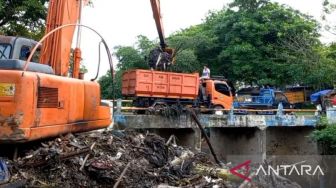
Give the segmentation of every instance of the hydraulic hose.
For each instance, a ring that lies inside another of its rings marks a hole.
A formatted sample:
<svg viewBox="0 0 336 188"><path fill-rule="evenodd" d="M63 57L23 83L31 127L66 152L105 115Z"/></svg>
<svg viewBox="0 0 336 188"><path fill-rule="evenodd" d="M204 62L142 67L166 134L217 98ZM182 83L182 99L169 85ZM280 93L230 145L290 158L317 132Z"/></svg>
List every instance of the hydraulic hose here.
<svg viewBox="0 0 336 188"><path fill-rule="evenodd" d="M114 104L115 98L114 80L114 76L113 74L114 70L113 65L111 53L107 44L105 40L100 33L99 33L94 29L88 26L81 24L64 24L66 25L62 25L54 29L42 37L38 43L38 44L42 44L43 41L48 37L57 31L62 29L66 27L81 27L86 28L92 31L98 35L101 39L101 41L103 44L105 48L108 57L109 67L110 65L110 70L112 85L112 99ZM31 60L39 45L35 45L30 54L24 65L22 75L23 77L26 70ZM112 110L114 111L114 107Z"/></svg>
<svg viewBox="0 0 336 188"><path fill-rule="evenodd" d="M100 69L101 55L101 47L102 41L100 41L98 45L98 64L96 76L92 79L90 80L93 81L94 81L98 78Z"/></svg>

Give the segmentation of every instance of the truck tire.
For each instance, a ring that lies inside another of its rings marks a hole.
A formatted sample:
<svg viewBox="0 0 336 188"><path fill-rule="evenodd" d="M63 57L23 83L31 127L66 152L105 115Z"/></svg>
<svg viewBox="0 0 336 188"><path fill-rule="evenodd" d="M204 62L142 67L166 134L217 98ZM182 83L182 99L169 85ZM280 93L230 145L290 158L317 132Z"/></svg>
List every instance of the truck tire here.
<svg viewBox="0 0 336 188"><path fill-rule="evenodd" d="M226 109L222 106L220 105L216 105L212 108L215 110L211 111L211 114L223 115L224 113L225 112L220 110Z"/></svg>

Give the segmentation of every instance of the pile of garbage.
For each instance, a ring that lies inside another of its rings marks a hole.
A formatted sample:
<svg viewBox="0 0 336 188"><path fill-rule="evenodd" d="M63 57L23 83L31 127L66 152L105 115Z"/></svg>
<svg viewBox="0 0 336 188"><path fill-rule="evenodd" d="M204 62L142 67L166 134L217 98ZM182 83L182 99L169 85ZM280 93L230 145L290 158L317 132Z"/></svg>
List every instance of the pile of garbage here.
<svg viewBox="0 0 336 188"><path fill-rule="evenodd" d="M106 130L104 131L97 131L75 135L70 134L51 141L46 141L26 151L19 157L15 161L11 160L5 160L10 176L9 182L6 184L18 187L22 186L35 187L51 187L49 186L66 187L142 187L169 186L208 186L231 187L233 186L231 181L225 172L221 178L215 175L216 172L211 170L217 167L211 160L211 157L203 153L194 153L187 149L176 145L171 138L167 141L157 135L149 133L142 134L131 131L124 131Z"/></svg>
<svg viewBox="0 0 336 188"><path fill-rule="evenodd" d="M173 63L173 56L165 51L160 47L157 47L150 51L148 59L148 64L150 68L157 70L164 70Z"/></svg>
<svg viewBox="0 0 336 188"><path fill-rule="evenodd" d="M229 169L233 167L230 163L219 165L213 162L212 156L204 153L195 153L186 148L176 145L173 134L167 141L163 138L155 134L149 133L142 134L132 131L103 130L105 131L96 131L74 135L70 134L49 141L39 142L35 145L20 149L20 154L16 160L0 158L0 187L120 187L231 187L300 187L299 185L285 178L280 178L278 175L268 179L264 176L254 177L252 182L247 181L231 173Z"/></svg>

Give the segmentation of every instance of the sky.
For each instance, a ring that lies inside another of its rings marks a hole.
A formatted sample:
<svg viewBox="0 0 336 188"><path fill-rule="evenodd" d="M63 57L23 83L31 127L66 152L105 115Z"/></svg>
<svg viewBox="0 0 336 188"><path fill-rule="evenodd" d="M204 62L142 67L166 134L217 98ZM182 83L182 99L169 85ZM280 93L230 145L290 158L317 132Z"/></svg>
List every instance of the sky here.
<svg viewBox="0 0 336 188"><path fill-rule="evenodd" d="M82 16L82 24L92 27L100 33L108 44L111 51L114 52L113 48L120 45L124 46L129 45L134 45L137 36L141 34L146 36L152 40L158 38L157 31L155 25L149 0L93 0L93 7L85 7ZM196 24L200 24L210 10L219 10L232 1L228 0L161 0L161 9L165 35L168 36L174 32ZM85 76L85 79L90 79L94 77L97 71L99 37L92 32L84 29L82 32L81 43L83 62L89 71ZM322 0L272 0L291 7L311 16L320 21L322 13ZM105 51L102 49L102 58L100 76L104 75L108 69L108 64ZM336 41L336 37L324 32L322 34L321 41L324 42ZM114 56L114 66L118 63Z"/></svg>

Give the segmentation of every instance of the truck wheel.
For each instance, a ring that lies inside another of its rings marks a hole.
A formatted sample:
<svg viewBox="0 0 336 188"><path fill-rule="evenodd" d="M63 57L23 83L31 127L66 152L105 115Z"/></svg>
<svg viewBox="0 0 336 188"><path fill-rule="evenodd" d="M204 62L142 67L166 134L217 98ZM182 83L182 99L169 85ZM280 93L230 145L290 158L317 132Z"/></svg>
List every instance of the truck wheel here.
<svg viewBox="0 0 336 188"><path fill-rule="evenodd" d="M221 111L225 108L219 105L215 105L217 106L214 106L212 113L213 114L219 115L223 115L224 113L224 111Z"/></svg>

